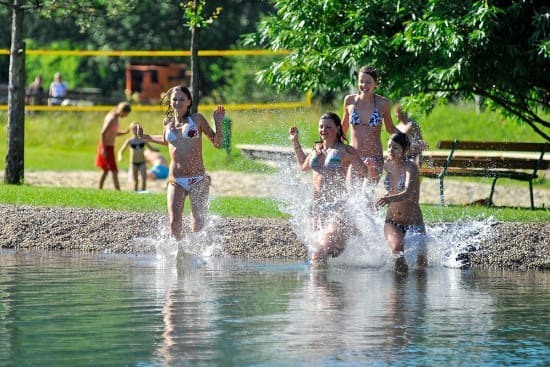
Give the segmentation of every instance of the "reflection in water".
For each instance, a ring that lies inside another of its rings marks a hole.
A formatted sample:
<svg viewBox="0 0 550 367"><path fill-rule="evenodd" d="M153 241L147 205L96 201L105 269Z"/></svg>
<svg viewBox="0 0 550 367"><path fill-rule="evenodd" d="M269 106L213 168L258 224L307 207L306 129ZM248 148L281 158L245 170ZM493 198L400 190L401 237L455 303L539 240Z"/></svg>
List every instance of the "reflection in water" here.
<svg viewBox="0 0 550 367"><path fill-rule="evenodd" d="M1 252L0 257L0 365L13 366L122 366L253 366L362 366L455 365L468 366L491 365L539 365L550 357L548 342L550 274L465 271L433 266L401 276L385 269L333 264L321 270L301 263L258 263L219 258L199 259L193 256L180 256L175 260L141 256L34 254Z"/></svg>

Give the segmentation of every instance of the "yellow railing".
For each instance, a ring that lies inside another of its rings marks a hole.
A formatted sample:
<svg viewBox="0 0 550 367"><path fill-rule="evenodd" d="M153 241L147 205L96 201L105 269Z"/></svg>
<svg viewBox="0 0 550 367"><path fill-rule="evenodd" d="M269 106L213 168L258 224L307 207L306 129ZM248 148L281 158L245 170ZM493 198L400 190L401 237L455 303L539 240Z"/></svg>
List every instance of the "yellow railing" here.
<svg viewBox="0 0 550 367"><path fill-rule="evenodd" d="M191 56L191 51L180 51L158 50L151 51L143 50L32 50L26 49L26 55L49 55L72 56L109 56L113 57L134 56L149 56L162 57ZM311 106L311 93L306 93L303 101L299 102L266 103L224 104L226 110L253 110L272 109L303 108ZM247 56L284 55L291 53L287 50L280 50L276 51L268 50L198 50L198 57L220 56L224 57ZM114 106L108 105L84 106L49 106L27 105L25 109L31 111L110 111ZM132 109L136 111L159 111L159 105L133 105ZM215 109L216 105L199 105L199 109L207 111ZM0 55L10 55L10 50L4 49L0 49ZM8 105L0 105L0 110L8 110Z"/></svg>

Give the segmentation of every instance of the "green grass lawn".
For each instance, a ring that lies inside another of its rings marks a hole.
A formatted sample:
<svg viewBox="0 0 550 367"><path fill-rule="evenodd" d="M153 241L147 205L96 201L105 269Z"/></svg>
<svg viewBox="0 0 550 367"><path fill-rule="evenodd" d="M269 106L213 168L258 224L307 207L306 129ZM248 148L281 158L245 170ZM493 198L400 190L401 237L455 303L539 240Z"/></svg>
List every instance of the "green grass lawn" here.
<svg viewBox="0 0 550 367"><path fill-rule="evenodd" d="M41 187L25 185L12 185L0 184L0 203L18 205L51 206L74 207L107 209L166 214L166 199L164 194L155 193L143 194L138 194L128 191L101 190L91 189ZM478 220L490 217L499 221L546 222L550 221L550 210L546 209L531 210L526 208L488 208L481 206L457 206L421 205L426 223L449 222L460 220ZM279 202L272 199L222 197L211 200L210 213L225 217L289 218L279 210ZM184 213L189 213L188 204Z"/></svg>
<svg viewBox="0 0 550 367"><path fill-rule="evenodd" d="M25 168L35 170L93 170L97 143L105 114L101 112L43 112L25 116ZM288 128L292 125L296 125L300 128L303 145L308 146L318 139L317 124L320 115L330 109L341 115L341 106L334 107L314 105L310 108L304 109L228 111L227 115L232 121L232 153L228 156L224 150L216 150L205 140L204 149L205 164L209 170L224 169L243 171L262 171L266 167L243 158L235 148L235 144L267 144L290 145L288 138ZM541 142L543 139L527 126L504 118L490 110L477 115L472 104L453 104L445 106L438 106L429 116L415 116L421 125L425 140L434 148L438 140L451 140L457 138L464 140L525 141ZM124 128L133 121L141 121L146 133L161 134L163 116L160 112L132 112L127 118L121 119L121 128ZM5 152L7 143L7 113L0 110L0 151ZM119 137L117 145L119 147L127 136ZM389 135L383 130L382 137L383 141L388 139ZM4 169L5 161L1 160L0 169ZM204 115L211 120L210 111ZM122 169L128 164L123 162Z"/></svg>

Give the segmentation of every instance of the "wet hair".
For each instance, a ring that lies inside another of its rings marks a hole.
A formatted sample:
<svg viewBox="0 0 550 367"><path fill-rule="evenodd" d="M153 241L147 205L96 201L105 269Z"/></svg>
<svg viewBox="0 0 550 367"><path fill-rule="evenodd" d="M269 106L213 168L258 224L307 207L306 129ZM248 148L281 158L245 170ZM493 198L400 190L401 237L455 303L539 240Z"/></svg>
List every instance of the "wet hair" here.
<svg viewBox="0 0 550 367"><path fill-rule="evenodd" d="M410 146L410 141L407 135L407 134L400 132L393 134L390 139L401 146L404 153L405 153L409 150Z"/></svg>
<svg viewBox="0 0 550 367"><path fill-rule="evenodd" d="M120 102L115 109L116 113L130 113L131 111L131 106L129 102Z"/></svg>
<svg viewBox="0 0 550 367"><path fill-rule="evenodd" d="M161 99L161 106L166 108L165 112L165 116L169 118L174 118L174 111L170 103L173 92L179 91L183 92L191 102L187 109L185 114L185 118L191 114L191 108L193 104L191 93L187 86L183 85L179 85L171 88L165 92Z"/></svg>
<svg viewBox="0 0 550 367"><path fill-rule="evenodd" d="M343 134L342 125L340 117L336 114L336 113L328 111L321 115L320 119L328 119L333 121L337 130L337 134L336 139L338 142L342 142L347 141L346 137ZM320 143L322 143L322 140L315 142L314 147L318 145Z"/></svg>
<svg viewBox="0 0 550 367"><path fill-rule="evenodd" d="M371 66L364 66L359 69L359 73L365 73L369 75L373 78L376 83L378 82L378 74L375 68Z"/></svg>

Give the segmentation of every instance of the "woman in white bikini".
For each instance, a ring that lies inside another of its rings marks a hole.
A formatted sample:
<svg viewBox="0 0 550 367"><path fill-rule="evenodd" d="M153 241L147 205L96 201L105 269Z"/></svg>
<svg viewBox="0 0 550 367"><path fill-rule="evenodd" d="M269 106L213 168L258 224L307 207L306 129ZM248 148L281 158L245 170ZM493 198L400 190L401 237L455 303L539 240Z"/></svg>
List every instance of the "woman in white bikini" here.
<svg viewBox="0 0 550 367"><path fill-rule="evenodd" d="M388 206L384 228L384 233L392 252L396 257L396 269L402 271L406 270L407 266L404 259L404 240L407 233L424 237L426 233L421 209L419 205L420 184L418 166L412 161L406 159L410 144L408 137L405 133L400 132L391 136L388 143L388 160L384 165L384 169L387 173L384 182L387 194L377 200L375 207ZM422 243L417 262L421 265L426 265L425 249Z"/></svg>
<svg viewBox="0 0 550 367"><path fill-rule="evenodd" d="M337 114L328 111L320 117L319 124L319 133L321 140L315 143L311 152L306 156L299 142L299 130L294 126L289 129L290 139L293 143L297 163L302 171L313 171L313 179L314 197L310 213L313 230L319 234L319 243L311 249L310 259L312 263L330 256L337 257L345 248L345 224L343 220L344 203L347 196L346 187L346 174L348 167L352 166L364 177L368 176L368 171L361 161L355 149L344 143L341 122Z"/></svg>
<svg viewBox="0 0 550 367"><path fill-rule="evenodd" d="M376 186L382 174L383 160L383 150L381 140L381 128L383 123L387 132L391 134L399 132L392 121L390 101L386 98L374 93L377 86L378 75L376 70L369 66L364 66L360 68L358 75L358 82L359 94L346 95L344 102L342 124L344 136L350 129L350 145L357 149L362 161L369 169L368 183ZM350 169L349 177L351 180L354 176Z"/></svg>
<svg viewBox="0 0 550 367"><path fill-rule="evenodd" d="M192 98L188 88L182 85L169 89L161 101L161 105L167 105L163 127L163 135L145 135L140 126L138 134L143 140L169 146L170 164L170 171L167 189L167 201L170 235L179 240L182 236L183 227L182 218L185 200L188 196L191 204L191 229L194 233L202 229L207 214L210 177L206 176L202 153L202 137L204 133L216 148L220 148L222 140L222 122L225 116L225 108L218 105L213 114L216 131L212 129L203 115L199 113L191 114Z"/></svg>

